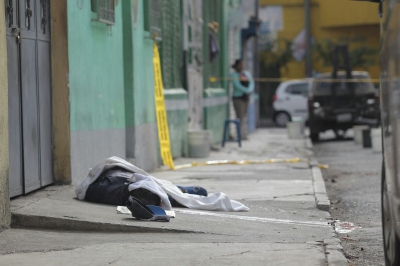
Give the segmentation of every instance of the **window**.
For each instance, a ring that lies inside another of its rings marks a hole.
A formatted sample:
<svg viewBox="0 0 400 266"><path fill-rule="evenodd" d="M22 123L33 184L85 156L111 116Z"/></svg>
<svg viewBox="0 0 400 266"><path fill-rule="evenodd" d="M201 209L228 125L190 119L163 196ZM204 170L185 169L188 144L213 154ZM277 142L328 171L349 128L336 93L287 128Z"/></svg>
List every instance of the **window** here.
<svg viewBox="0 0 400 266"><path fill-rule="evenodd" d="M298 95L304 95L308 94L309 88L309 87L308 83L302 83L300 84L294 84L289 86L285 91L291 94Z"/></svg>
<svg viewBox="0 0 400 266"><path fill-rule="evenodd" d="M96 21L98 21L104 23L108 25L115 25L115 5L114 0L92 0L91 3L91 7L93 12L97 13L97 17Z"/></svg>
<svg viewBox="0 0 400 266"><path fill-rule="evenodd" d="M160 43L161 47L161 59L164 89L173 88L182 88L183 74L183 50L182 46L183 42L182 29L181 2L176 0L162 0L162 26L163 38Z"/></svg>
<svg viewBox="0 0 400 266"><path fill-rule="evenodd" d="M356 94L362 94L375 93L375 90L373 86L372 82L364 81L362 81L354 83L348 83L344 81L340 82L336 82L336 85L335 90L337 94L348 94L351 92L350 87L352 84ZM314 88L314 93L321 94L331 94L332 86L332 82L324 81L318 81L318 79L316 79L315 84L316 82L315 90ZM368 76L358 75L353 75L353 79L360 79L365 80L370 78ZM343 79L346 77L342 75L338 77L338 80ZM328 79L331 77L323 77L320 79Z"/></svg>
<svg viewBox="0 0 400 266"><path fill-rule="evenodd" d="M162 5L161 0L145 0L144 3L144 19L145 17L144 25L144 29L150 33L152 37L156 36L157 41L162 39Z"/></svg>

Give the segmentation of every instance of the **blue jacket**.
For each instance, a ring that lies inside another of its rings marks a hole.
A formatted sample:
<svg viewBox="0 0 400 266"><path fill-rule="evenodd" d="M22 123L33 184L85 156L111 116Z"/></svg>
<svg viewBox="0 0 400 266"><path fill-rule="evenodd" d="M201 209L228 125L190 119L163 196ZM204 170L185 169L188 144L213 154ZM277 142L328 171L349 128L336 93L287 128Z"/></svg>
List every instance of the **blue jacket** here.
<svg viewBox="0 0 400 266"><path fill-rule="evenodd" d="M253 92L254 90L254 81L251 75L248 71L243 71L243 73L248 79L249 83L248 87L243 86L240 82L240 74L237 72L235 72L231 74L233 86L233 97L240 97L244 95L245 94L249 94Z"/></svg>

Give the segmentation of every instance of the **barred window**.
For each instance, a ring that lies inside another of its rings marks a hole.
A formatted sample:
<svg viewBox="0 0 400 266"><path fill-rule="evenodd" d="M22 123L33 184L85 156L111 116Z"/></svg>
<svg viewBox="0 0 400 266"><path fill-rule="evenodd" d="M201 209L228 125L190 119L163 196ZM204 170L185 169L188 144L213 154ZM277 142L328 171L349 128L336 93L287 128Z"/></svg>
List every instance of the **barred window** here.
<svg viewBox="0 0 400 266"><path fill-rule="evenodd" d="M113 0L91 0L91 5L92 11L96 13L98 18L95 20L104 23L108 25L115 25L115 1Z"/></svg>
<svg viewBox="0 0 400 266"><path fill-rule="evenodd" d="M215 22L219 23L220 27L223 27L223 1L207 0L203 0L203 18L204 22L203 27L203 50L204 60L205 64L203 69L204 73L204 88L222 88L222 81L212 82L208 81L210 76L218 77L222 76L222 71L225 66L223 60L222 56L218 56L215 60L211 62L210 57L210 33L209 22ZM223 42L223 34L221 34L221 28L216 35L217 42L221 45Z"/></svg>
<svg viewBox="0 0 400 266"><path fill-rule="evenodd" d="M183 67L182 26L181 5L181 1L173 0L163 0L162 5L162 26L163 38L161 43L161 59L164 87L165 89L172 88L182 88L183 72Z"/></svg>
<svg viewBox="0 0 400 266"><path fill-rule="evenodd" d="M157 40L161 40L162 38L162 5L161 0L147 0L145 1L144 2L144 19L145 17L144 24L144 28L145 30L150 32L151 36L155 35Z"/></svg>

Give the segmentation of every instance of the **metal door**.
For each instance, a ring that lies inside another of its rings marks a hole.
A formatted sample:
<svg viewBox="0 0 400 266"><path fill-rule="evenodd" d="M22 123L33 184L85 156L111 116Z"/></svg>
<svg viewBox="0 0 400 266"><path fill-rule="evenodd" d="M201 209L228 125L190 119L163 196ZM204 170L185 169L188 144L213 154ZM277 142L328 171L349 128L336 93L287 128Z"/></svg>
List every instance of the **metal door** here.
<svg viewBox="0 0 400 266"><path fill-rule="evenodd" d="M11 197L27 193L53 182L52 171L52 159L51 110L51 92L49 16L49 0L5 0L7 36L8 69L9 91L9 136L10 164L9 180Z"/></svg>
<svg viewBox="0 0 400 266"><path fill-rule="evenodd" d="M37 23L38 27L37 32L37 88L39 108L38 114L39 116L39 123L40 137L39 141L40 145L40 173L41 187L53 183L52 152L52 133L51 84L51 63L50 54L51 50L50 39L50 0L36 0L36 9L39 16L37 16Z"/></svg>
<svg viewBox="0 0 400 266"><path fill-rule="evenodd" d="M187 53L187 63L188 69L187 73L189 105L189 129L203 129L203 60L202 39L203 33L202 29L203 25L202 14L202 0L183 0L184 16L184 48Z"/></svg>
<svg viewBox="0 0 400 266"><path fill-rule="evenodd" d="M22 150L21 135L22 131L20 103L21 97L20 89L19 66L19 45L17 39L19 35L18 28L17 14L16 10L17 4L17 0L5 0L6 22L6 32L8 63L8 88L9 122L9 184L10 196L12 196L23 194Z"/></svg>

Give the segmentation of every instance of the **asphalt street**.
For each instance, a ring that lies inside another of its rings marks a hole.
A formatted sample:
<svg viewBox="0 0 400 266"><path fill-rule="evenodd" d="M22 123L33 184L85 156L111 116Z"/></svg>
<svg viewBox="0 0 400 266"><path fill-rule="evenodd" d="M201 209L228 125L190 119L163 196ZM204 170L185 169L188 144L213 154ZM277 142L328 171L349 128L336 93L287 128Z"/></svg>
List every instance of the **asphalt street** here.
<svg viewBox="0 0 400 266"><path fill-rule="evenodd" d="M326 185L328 195L332 203L331 208L331 215L334 220L338 220L337 225L350 226L350 228L344 228L352 231L338 234L342 242L345 254L351 265L384 265L384 261L381 222L380 189L380 178L382 159L381 154L372 152L372 149L365 149L354 143L351 131L344 140L335 140L333 134L329 132L321 135L321 141L314 144L314 152L320 163L331 165L329 169L323 171L323 175ZM353 223L356 228L351 228L351 225L345 222Z"/></svg>

